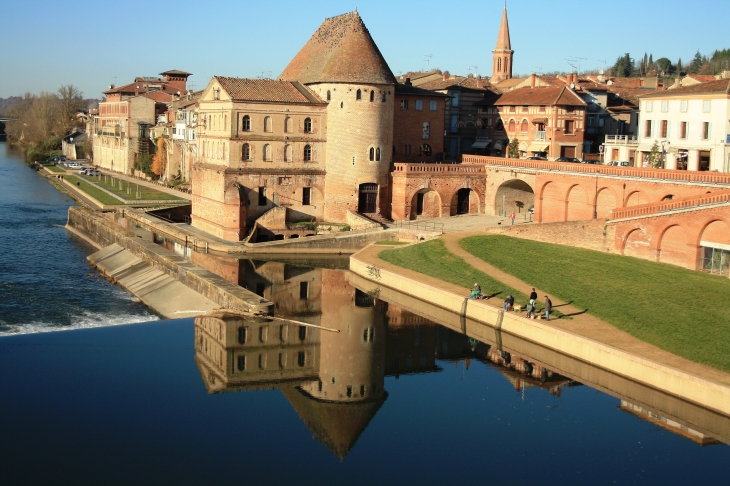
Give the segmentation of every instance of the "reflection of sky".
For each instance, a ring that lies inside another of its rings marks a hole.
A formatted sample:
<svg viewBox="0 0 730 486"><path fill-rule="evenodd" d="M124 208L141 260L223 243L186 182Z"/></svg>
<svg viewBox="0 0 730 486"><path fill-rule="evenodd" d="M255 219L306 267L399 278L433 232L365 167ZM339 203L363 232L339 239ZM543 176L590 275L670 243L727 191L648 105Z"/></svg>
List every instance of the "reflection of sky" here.
<svg viewBox="0 0 730 486"><path fill-rule="evenodd" d="M4 384L0 404L0 456L8 467L0 468L0 481L5 484L26 483L96 483L148 483L209 484L238 481L250 484L450 484L488 479L506 484L703 483L717 483L730 473L727 446L703 447L618 410L619 400L585 386L563 389L561 398L534 387L518 393L496 368L473 360L467 371L462 362L439 361L440 373L386 377L385 386L389 396L342 464L325 446L317 442L281 393L275 390L208 395L194 360L192 319L0 339L0 383Z"/></svg>

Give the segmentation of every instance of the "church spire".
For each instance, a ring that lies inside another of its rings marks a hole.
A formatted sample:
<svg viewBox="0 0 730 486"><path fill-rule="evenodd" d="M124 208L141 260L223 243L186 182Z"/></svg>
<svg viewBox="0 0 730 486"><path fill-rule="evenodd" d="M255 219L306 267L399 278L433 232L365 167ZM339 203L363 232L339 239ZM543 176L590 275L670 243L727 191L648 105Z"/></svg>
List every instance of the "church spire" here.
<svg viewBox="0 0 730 486"><path fill-rule="evenodd" d="M501 23L496 46L495 50L511 50L510 36L509 33L508 19L507 15L506 2L505 3Z"/></svg>
<svg viewBox="0 0 730 486"><path fill-rule="evenodd" d="M492 76L490 80L493 85L507 79L512 79L512 64L514 51L511 48L506 3L505 3L495 50L493 50L493 67Z"/></svg>

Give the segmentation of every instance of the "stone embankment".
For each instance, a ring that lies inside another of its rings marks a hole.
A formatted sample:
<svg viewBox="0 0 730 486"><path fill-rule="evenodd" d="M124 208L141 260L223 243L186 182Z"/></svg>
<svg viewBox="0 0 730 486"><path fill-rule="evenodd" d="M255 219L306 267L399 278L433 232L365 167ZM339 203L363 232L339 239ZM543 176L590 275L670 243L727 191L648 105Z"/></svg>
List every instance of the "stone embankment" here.
<svg viewBox="0 0 730 486"><path fill-rule="evenodd" d="M592 338L590 331L582 335L567 331L552 323L525 318L518 314L504 311L487 302L467 299L465 295L468 291L423 275L393 266L379 259L376 254L382 250L371 245L350 257L350 271L380 286L387 287L440 307L465 319L470 319L505 333L540 345L575 359L582 361L688 401L696 403L726 415L730 415L730 375L680 358L647 345L647 357L620 348L623 343L612 343L611 335L596 333ZM703 370L702 375L685 370ZM619 339L639 341L627 336L623 336ZM683 366L673 366L669 363L683 362Z"/></svg>

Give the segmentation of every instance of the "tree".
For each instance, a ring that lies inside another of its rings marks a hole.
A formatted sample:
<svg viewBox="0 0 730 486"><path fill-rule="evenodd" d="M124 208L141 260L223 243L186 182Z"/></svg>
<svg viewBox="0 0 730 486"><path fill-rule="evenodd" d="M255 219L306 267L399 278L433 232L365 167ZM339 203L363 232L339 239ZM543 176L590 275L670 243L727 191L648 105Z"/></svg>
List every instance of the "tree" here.
<svg viewBox="0 0 730 486"><path fill-rule="evenodd" d="M614 65L611 69L613 74L619 77L629 77L633 75L635 69L634 62L629 53L627 53L623 56L619 57Z"/></svg>
<svg viewBox="0 0 730 486"><path fill-rule="evenodd" d="M152 160L151 171L158 176L162 176L165 172L167 164L167 143L164 137L160 136L157 141L157 150Z"/></svg>
<svg viewBox="0 0 730 486"><path fill-rule="evenodd" d="M134 164L133 168L142 172L147 176L152 177L153 173L151 169L152 163L152 156L148 154L139 154Z"/></svg>
<svg viewBox="0 0 730 486"><path fill-rule="evenodd" d="M77 113L83 109L83 102L82 93L79 89L72 85L62 85L58 90L56 96L57 108L56 125L57 134L62 136L67 134L71 129L77 125L76 117Z"/></svg>
<svg viewBox="0 0 730 486"><path fill-rule="evenodd" d="M702 56L698 50L695 55L689 66L689 67L688 71L692 74L698 74L702 66L703 62Z"/></svg>
<svg viewBox="0 0 730 486"><path fill-rule="evenodd" d="M507 157L510 158L519 158L518 143L519 143L517 138L513 138L510 142L508 146L508 152Z"/></svg>
<svg viewBox="0 0 730 486"><path fill-rule="evenodd" d="M677 62L676 69L678 75L682 75L681 74L684 68L683 67L681 58L679 58Z"/></svg>
<svg viewBox="0 0 730 486"><path fill-rule="evenodd" d="M663 72L663 73L667 74L672 70L672 66L671 62L668 58L664 57L662 57L656 61L657 68Z"/></svg>
<svg viewBox="0 0 730 486"><path fill-rule="evenodd" d="M655 140L650 152L647 156L647 163L653 168L661 168L662 162L661 152L659 146L658 142L659 141Z"/></svg>

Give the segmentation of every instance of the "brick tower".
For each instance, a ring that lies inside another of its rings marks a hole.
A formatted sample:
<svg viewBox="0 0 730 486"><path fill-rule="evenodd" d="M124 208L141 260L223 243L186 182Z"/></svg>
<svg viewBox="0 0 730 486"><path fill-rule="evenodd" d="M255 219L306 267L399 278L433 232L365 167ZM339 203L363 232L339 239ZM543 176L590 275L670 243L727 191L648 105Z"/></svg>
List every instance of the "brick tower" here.
<svg viewBox="0 0 730 486"><path fill-rule="evenodd" d="M279 79L302 82L328 102L327 115L326 167L324 220L329 221L344 221L348 210L364 213L378 213L385 216L389 215L389 202L388 177L392 160L393 143L392 136L393 126L395 78L358 13L356 11L327 19L323 23L280 75Z"/></svg>
<svg viewBox="0 0 730 486"><path fill-rule="evenodd" d="M490 81L493 84L512 78L512 72L513 56L514 52L511 48L507 12L505 4L496 46L493 51L493 69Z"/></svg>

